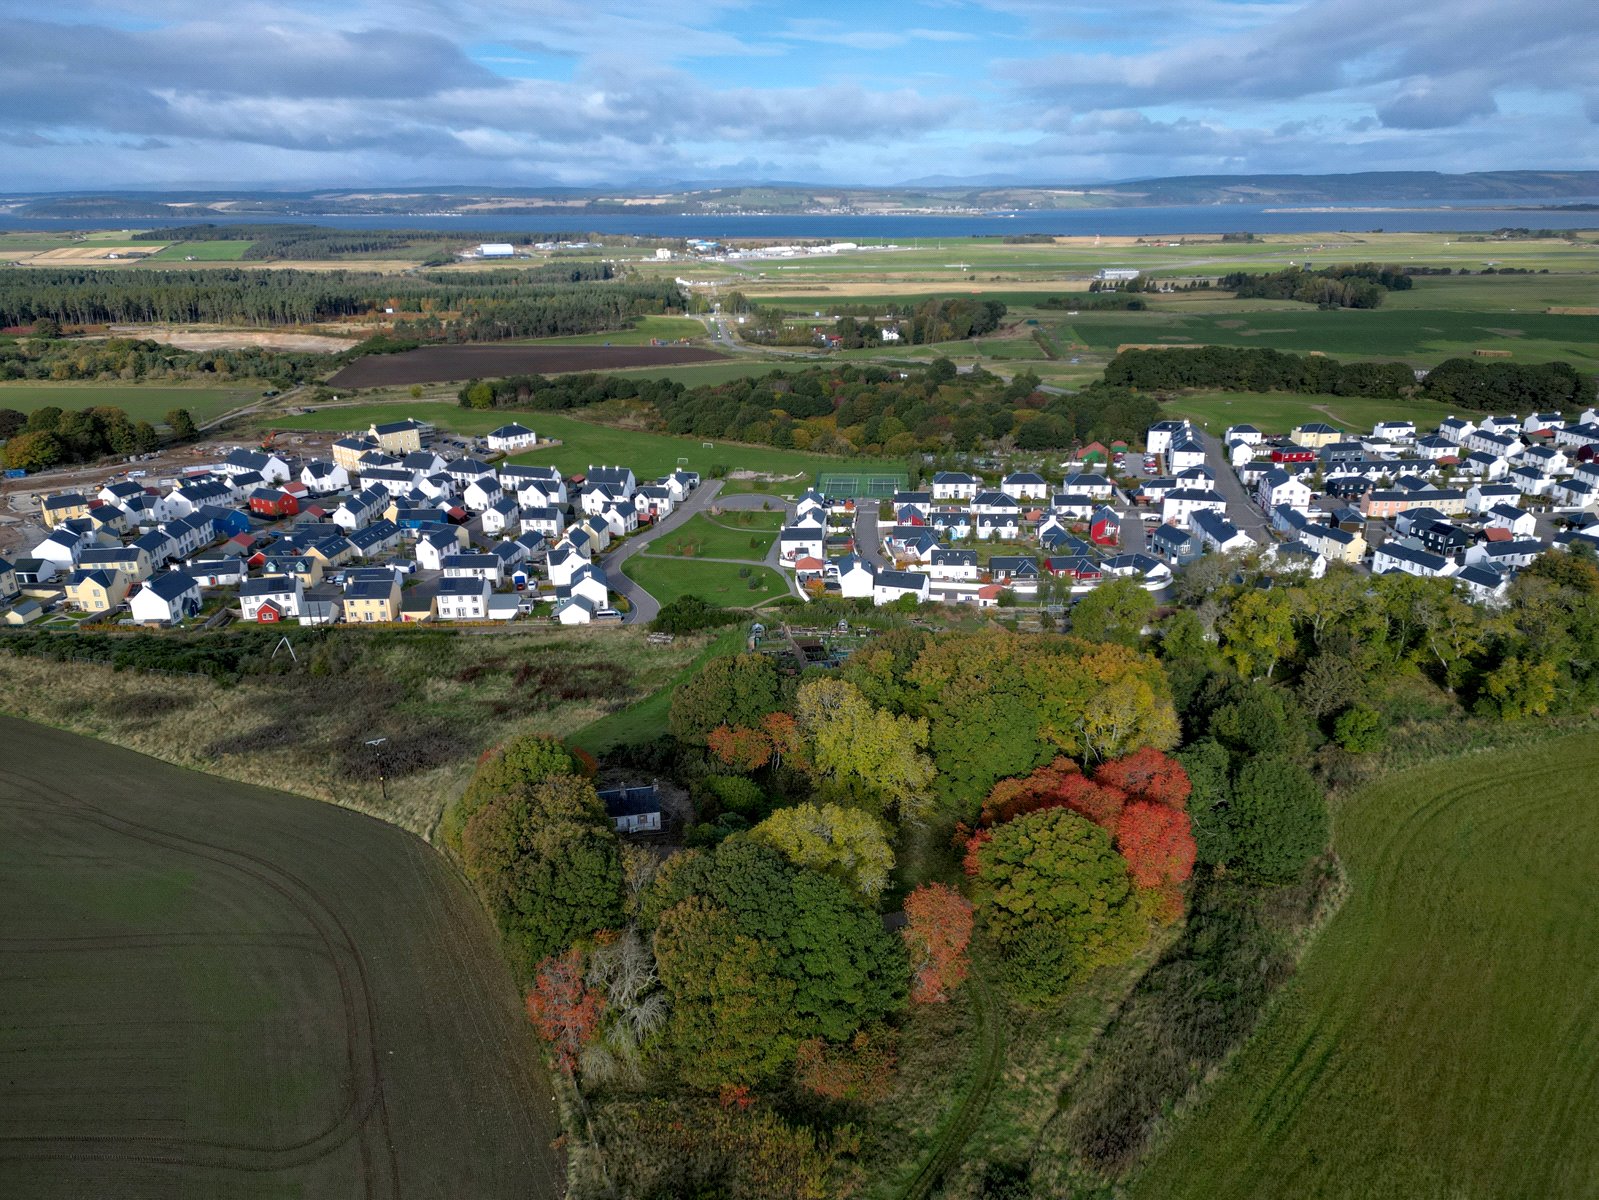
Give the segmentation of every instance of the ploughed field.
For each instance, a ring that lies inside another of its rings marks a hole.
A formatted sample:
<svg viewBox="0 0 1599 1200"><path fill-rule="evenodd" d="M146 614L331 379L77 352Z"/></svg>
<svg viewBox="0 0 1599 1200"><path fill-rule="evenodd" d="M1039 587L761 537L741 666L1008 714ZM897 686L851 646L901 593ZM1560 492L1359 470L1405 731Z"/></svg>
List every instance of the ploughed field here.
<svg viewBox="0 0 1599 1200"><path fill-rule="evenodd" d="M0 896L0 1195L20 1197L554 1197L561 1191L550 1090L486 917L436 851L408 833L346 809L180 769L129 751L21 721L0 718Z"/></svg>
<svg viewBox="0 0 1599 1200"><path fill-rule="evenodd" d="M334 387L373 387L448 382L522 374L554 374L576 372L596 372L719 361L726 356L705 349L682 346L504 345L430 346L395 354L365 356L346 366L328 381Z"/></svg>
<svg viewBox="0 0 1599 1200"><path fill-rule="evenodd" d="M1352 890L1251 1042L1128 1193L1137 1200L1300 1197L1306 1200L1574 1200L1599 1195L1599 1147L1591 1133L1599 1096L1599 913L1594 904L1599 824L1593 781L1599 768L1599 739L1588 733L1409 770L1360 791L1337 811L1335 838Z"/></svg>

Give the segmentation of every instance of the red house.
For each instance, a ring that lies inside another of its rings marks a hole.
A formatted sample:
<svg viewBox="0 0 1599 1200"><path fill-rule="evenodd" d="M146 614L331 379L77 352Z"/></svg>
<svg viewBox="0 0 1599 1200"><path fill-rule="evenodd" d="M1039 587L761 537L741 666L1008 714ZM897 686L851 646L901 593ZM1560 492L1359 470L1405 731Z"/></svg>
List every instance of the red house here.
<svg viewBox="0 0 1599 1200"><path fill-rule="evenodd" d="M1092 515L1089 529L1090 539L1094 544L1104 546L1114 546L1119 544L1120 522L1114 511L1108 508L1101 508Z"/></svg>
<svg viewBox="0 0 1599 1200"><path fill-rule="evenodd" d="M299 502L294 496L276 489L261 488L252 493L249 499L248 506L251 512L257 515L267 517L281 517L297 515L299 511Z"/></svg>
<svg viewBox="0 0 1599 1200"><path fill-rule="evenodd" d="M266 601L257 610L256 617L257 623L278 623L282 618L282 613L272 601Z"/></svg>
<svg viewBox="0 0 1599 1200"><path fill-rule="evenodd" d="M1271 454L1271 461L1278 464L1287 463L1311 463L1316 461L1317 455L1316 451L1312 449L1295 448L1293 449L1274 449Z"/></svg>

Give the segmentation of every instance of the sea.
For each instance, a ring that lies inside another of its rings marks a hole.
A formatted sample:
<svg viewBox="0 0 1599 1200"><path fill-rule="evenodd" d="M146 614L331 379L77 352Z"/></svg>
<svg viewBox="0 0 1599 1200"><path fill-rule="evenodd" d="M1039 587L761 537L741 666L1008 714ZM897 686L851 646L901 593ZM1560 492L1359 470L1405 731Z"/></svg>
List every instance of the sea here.
<svg viewBox="0 0 1599 1200"><path fill-rule="evenodd" d="M595 214L566 212L525 215L384 214L380 215L314 214L198 218L211 223L300 223L347 230L412 229L490 234L581 233L720 240L742 238L904 243L925 240L1033 234L1064 236L1162 236L1183 234L1333 232L1482 232L1504 227L1599 228L1599 213L1518 207L1515 201L1441 201L1410 204L1359 202L1310 206L1226 204L1006 212L946 215L753 214L727 215L644 213ZM0 214L0 231L47 231L164 228L193 222L182 219L51 219Z"/></svg>

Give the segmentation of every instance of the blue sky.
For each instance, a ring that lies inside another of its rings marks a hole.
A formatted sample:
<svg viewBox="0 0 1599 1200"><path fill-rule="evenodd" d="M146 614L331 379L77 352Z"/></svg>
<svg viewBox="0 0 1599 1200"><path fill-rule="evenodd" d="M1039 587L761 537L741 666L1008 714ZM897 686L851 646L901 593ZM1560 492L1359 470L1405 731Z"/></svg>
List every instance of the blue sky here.
<svg viewBox="0 0 1599 1200"><path fill-rule="evenodd" d="M51 6L0 0L6 51L0 55L0 190L145 186L643 185L688 180L887 184L932 176L1078 183L1173 174L1432 169L1599 168L1599 3L1545 0L1535 7L1502 0L1194 0L1087 0L939 0L877 4L657 3L575 0L469 3L458 0L224 0L95 0Z"/></svg>

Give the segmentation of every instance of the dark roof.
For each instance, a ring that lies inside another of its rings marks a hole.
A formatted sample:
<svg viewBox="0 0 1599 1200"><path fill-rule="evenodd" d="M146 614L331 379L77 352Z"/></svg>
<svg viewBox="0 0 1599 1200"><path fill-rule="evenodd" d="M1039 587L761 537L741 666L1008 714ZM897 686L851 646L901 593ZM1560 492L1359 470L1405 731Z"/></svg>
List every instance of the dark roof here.
<svg viewBox="0 0 1599 1200"><path fill-rule="evenodd" d="M487 585L486 581L476 578L464 577L440 578L437 585L437 592L438 596L455 595L480 595Z"/></svg>
<svg viewBox="0 0 1599 1200"><path fill-rule="evenodd" d="M661 811L657 786L652 785L629 786L600 789L597 794L606 807L607 814L613 818L657 814Z"/></svg>
<svg viewBox="0 0 1599 1200"><path fill-rule="evenodd" d="M917 572L882 569L876 573L876 583L881 586L907 589L919 591L930 583L927 576Z"/></svg>

